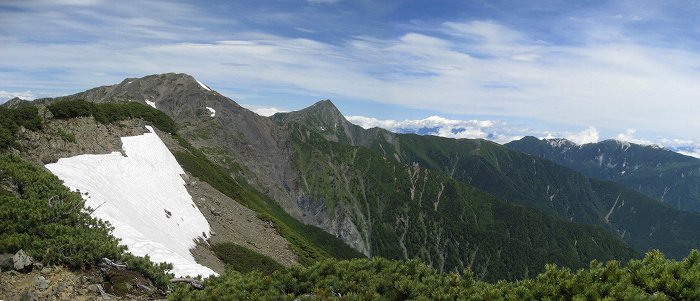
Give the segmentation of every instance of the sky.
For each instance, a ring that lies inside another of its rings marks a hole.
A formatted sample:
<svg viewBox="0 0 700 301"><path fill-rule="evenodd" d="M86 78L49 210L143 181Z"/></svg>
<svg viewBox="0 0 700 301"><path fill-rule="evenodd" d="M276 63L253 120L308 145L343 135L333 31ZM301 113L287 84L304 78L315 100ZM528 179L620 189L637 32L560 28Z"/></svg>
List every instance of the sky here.
<svg viewBox="0 0 700 301"><path fill-rule="evenodd" d="M700 3L693 1L500 1L496 0L468 1L312 0L284 1L132 1L75 0L17 1L0 0L0 102L16 96L27 99L70 94L98 86L114 84L126 78L169 72L186 72L224 95L262 114L301 109L321 99L331 99L349 119L365 127L380 126L402 132L420 132L458 138L487 138L501 143L527 135L542 137L565 137L582 144L612 138L647 144L655 143L700 157L700 147L700 45Z"/></svg>

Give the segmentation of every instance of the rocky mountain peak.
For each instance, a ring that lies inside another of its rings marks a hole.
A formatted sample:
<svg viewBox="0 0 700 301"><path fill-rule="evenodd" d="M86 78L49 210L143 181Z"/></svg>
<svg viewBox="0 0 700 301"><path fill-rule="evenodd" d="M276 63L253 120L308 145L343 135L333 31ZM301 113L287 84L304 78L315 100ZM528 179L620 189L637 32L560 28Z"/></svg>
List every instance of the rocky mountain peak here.
<svg viewBox="0 0 700 301"><path fill-rule="evenodd" d="M349 123L335 105L331 101L326 99L317 102L309 107L296 111L285 113L278 113L272 116L273 120L280 122L295 122L302 123L306 125L320 128L329 129L334 128L345 123Z"/></svg>
<svg viewBox="0 0 700 301"><path fill-rule="evenodd" d="M27 100L22 99L18 97L15 97L11 99L0 105L0 106L8 108L16 108L28 105L31 105L31 102Z"/></svg>
<svg viewBox="0 0 700 301"><path fill-rule="evenodd" d="M544 139L548 144L555 148L569 148L577 146L578 145L574 142L564 138L551 138L549 139Z"/></svg>
<svg viewBox="0 0 700 301"><path fill-rule="evenodd" d="M328 99L319 101L312 105L301 110L285 113L278 113L272 116L272 120L278 123L297 123L302 124L320 134L327 139L332 141L345 143L353 145L357 145L362 138L364 131L362 128L349 122L335 105Z"/></svg>
<svg viewBox="0 0 700 301"><path fill-rule="evenodd" d="M522 138L519 140L515 140L524 143L541 143L541 141L539 138L532 136L526 136Z"/></svg>
<svg viewBox="0 0 700 301"><path fill-rule="evenodd" d="M154 107L164 112L173 118L183 122L192 118L197 118L201 116L209 116L214 112L234 111L238 112L244 110L236 103L215 91L205 84L188 74L182 73L165 73L149 75L139 78L127 78L117 84L99 87L65 97L73 99L77 98L99 103L104 102L140 102Z"/></svg>
<svg viewBox="0 0 700 301"><path fill-rule="evenodd" d="M117 89L136 90L152 89L162 93L173 92L202 93L215 93L212 89L207 86L190 75L183 73L164 73L145 76L141 78L128 78L124 80L119 84L112 86Z"/></svg>
<svg viewBox="0 0 700 301"><path fill-rule="evenodd" d="M561 151L565 151L578 146L577 144L571 141L564 138L555 138L541 139L531 136L526 136L519 140L515 140L508 143L505 145L521 150L525 149L533 151L536 150L539 152L547 152L555 150Z"/></svg>
<svg viewBox="0 0 700 301"><path fill-rule="evenodd" d="M321 118L327 121L331 121L334 123L340 121L348 122L347 121L338 108L333 104L331 100L326 99L319 101L308 107L301 110L289 113L289 115L296 119ZM331 126L334 124L329 124L330 122L325 126Z"/></svg>
<svg viewBox="0 0 700 301"><path fill-rule="evenodd" d="M323 111L336 114L341 114L337 107L335 106L331 100L327 99L323 100L321 100L317 102L311 106L306 109L309 110L314 110Z"/></svg>

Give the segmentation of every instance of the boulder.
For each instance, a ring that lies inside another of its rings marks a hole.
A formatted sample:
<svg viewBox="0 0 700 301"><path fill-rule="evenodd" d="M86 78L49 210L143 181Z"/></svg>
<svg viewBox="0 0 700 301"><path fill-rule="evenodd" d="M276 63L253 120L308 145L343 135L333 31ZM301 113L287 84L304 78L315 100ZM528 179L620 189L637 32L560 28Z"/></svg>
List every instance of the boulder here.
<svg viewBox="0 0 700 301"><path fill-rule="evenodd" d="M33 258L25 253L23 250L19 250L13 257L13 262L14 268L15 270L22 271L26 269L31 269L33 262Z"/></svg>
<svg viewBox="0 0 700 301"><path fill-rule="evenodd" d="M212 215L216 216L220 216L221 214L216 208L212 207L210 207L210 211Z"/></svg>
<svg viewBox="0 0 700 301"><path fill-rule="evenodd" d="M41 276L38 276L33 282L32 284L36 287L37 287L41 290L44 290L49 287L48 286L49 282L48 281L45 277Z"/></svg>

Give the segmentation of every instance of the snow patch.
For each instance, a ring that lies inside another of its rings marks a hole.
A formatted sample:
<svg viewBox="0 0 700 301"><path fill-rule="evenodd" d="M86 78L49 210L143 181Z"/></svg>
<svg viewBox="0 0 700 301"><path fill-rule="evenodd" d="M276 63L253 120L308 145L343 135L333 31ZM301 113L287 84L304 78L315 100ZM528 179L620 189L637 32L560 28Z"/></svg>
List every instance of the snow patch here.
<svg viewBox="0 0 700 301"><path fill-rule="evenodd" d="M210 117L215 117L216 112L213 108L209 107L206 107L206 108L210 113Z"/></svg>
<svg viewBox="0 0 700 301"><path fill-rule="evenodd" d="M147 99L145 100L146 104L147 104L152 107L155 108L156 108L156 105L154 101L151 101Z"/></svg>
<svg viewBox="0 0 700 301"><path fill-rule="evenodd" d="M196 208L181 176L184 172L160 138L156 135L152 128L147 126L149 133L137 136L121 138L126 157L118 152L98 155L88 154L58 160L56 163L46 165L47 169L64 181L64 185L75 191L89 192L81 195L86 199L86 206L96 209L91 216L110 222L114 228L113 235L121 239L121 243L127 246L132 254L139 256L149 255L153 262L169 262L173 264L173 272L176 276L217 275L214 271L195 262L189 250L195 247L195 239L210 233L210 226L200 211Z"/></svg>
<svg viewBox="0 0 700 301"><path fill-rule="evenodd" d="M211 89L209 88L201 82L197 80L196 81L200 86L206 90L211 91Z"/></svg>
<svg viewBox="0 0 700 301"><path fill-rule="evenodd" d="M564 150L568 150L573 147L577 146L577 144L573 142L563 138L552 138L550 139L545 139L546 142L551 146L555 148L560 148Z"/></svg>

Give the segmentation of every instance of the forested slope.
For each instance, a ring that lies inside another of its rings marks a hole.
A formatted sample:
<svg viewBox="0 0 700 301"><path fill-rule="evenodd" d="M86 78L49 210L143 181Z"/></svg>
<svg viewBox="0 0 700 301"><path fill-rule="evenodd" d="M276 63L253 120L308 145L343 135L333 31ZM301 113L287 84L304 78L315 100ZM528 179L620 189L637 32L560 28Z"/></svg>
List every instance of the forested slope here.
<svg viewBox="0 0 700 301"><path fill-rule="evenodd" d="M546 159L580 172L590 177L606 180L613 181L680 210L696 212L700 211L700 159L684 155L652 145L642 145L616 140L607 140L596 143L579 145L564 139L539 139L532 137L527 137L505 144L508 148Z"/></svg>

